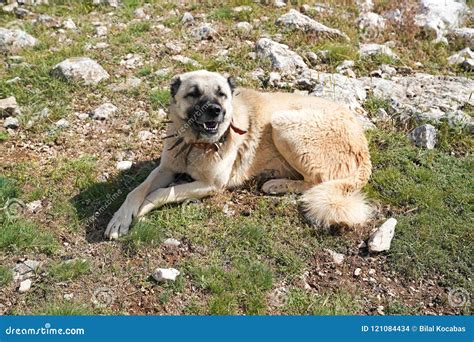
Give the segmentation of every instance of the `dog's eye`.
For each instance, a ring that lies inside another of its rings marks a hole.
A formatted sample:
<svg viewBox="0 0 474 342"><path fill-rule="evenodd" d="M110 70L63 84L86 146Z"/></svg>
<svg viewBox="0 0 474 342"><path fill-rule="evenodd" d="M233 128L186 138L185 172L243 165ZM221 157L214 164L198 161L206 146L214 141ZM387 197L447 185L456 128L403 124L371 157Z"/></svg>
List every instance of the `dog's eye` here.
<svg viewBox="0 0 474 342"><path fill-rule="evenodd" d="M202 96L201 95L200 91L198 89L194 89L194 90L187 94L186 97L190 97L195 98Z"/></svg>
<svg viewBox="0 0 474 342"><path fill-rule="evenodd" d="M227 98L227 95L226 94L222 92L218 92L217 95L219 97L221 97L225 99Z"/></svg>

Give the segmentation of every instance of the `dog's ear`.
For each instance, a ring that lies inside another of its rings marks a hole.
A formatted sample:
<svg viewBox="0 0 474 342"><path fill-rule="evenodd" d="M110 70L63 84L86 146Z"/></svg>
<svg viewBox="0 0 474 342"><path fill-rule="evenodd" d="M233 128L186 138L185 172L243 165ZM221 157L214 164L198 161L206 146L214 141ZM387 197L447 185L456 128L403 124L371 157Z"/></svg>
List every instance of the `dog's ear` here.
<svg viewBox="0 0 474 342"><path fill-rule="evenodd" d="M227 79L227 81L231 90L232 94L233 93L236 87L236 80L233 76L229 76Z"/></svg>
<svg viewBox="0 0 474 342"><path fill-rule="evenodd" d="M181 80L179 76L175 76L171 81L170 88L171 96L174 98L176 95L178 91L181 84Z"/></svg>

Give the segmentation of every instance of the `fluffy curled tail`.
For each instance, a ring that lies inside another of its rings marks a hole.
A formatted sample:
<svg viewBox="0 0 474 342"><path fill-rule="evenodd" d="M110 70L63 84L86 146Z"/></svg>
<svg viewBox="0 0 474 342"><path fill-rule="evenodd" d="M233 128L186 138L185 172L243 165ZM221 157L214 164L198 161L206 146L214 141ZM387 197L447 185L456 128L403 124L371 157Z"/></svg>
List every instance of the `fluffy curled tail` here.
<svg viewBox="0 0 474 342"><path fill-rule="evenodd" d="M364 196L359 190L357 185L357 181L347 178L348 179L332 180L318 184L306 191L302 196L303 207L306 215L310 222L319 226L328 227L334 224L338 224L350 226L362 225L370 218L372 211Z"/></svg>

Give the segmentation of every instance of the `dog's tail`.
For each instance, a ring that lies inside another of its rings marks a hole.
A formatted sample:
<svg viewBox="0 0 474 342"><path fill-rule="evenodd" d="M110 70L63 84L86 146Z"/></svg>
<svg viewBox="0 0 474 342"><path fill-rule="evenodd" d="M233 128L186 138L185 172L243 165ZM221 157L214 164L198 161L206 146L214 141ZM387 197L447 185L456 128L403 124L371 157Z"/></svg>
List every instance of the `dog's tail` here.
<svg viewBox="0 0 474 342"><path fill-rule="evenodd" d="M327 181L316 185L311 188L304 193L301 198L306 216L310 222L318 226L327 227L336 224L346 225L351 227L357 225L362 225L369 219L372 213L372 209L365 197L359 190L367 183L371 173L371 164L369 160L359 167L357 176L348 178Z"/></svg>

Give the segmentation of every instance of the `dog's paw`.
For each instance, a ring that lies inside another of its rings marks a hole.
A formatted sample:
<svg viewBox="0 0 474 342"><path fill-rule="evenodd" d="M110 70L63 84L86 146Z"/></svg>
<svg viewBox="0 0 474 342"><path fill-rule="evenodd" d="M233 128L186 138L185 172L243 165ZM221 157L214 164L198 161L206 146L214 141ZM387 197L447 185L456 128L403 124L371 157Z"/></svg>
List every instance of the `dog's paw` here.
<svg viewBox="0 0 474 342"><path fill-rule="evenodd" d="M111 240L115 240L124 235L128 233L131 224L133 219L133 213L128 210L120 208L114 215L110 221L108 225L104 234L105 237Z"/></svg>
<svg viewBox="0 0 474 342"><path fill-rule="evenodd" d="M273 195L286 193L289 192L289 181L286 179L274 179L268 181L264 183L261 189L264 193Z"/></svg>

